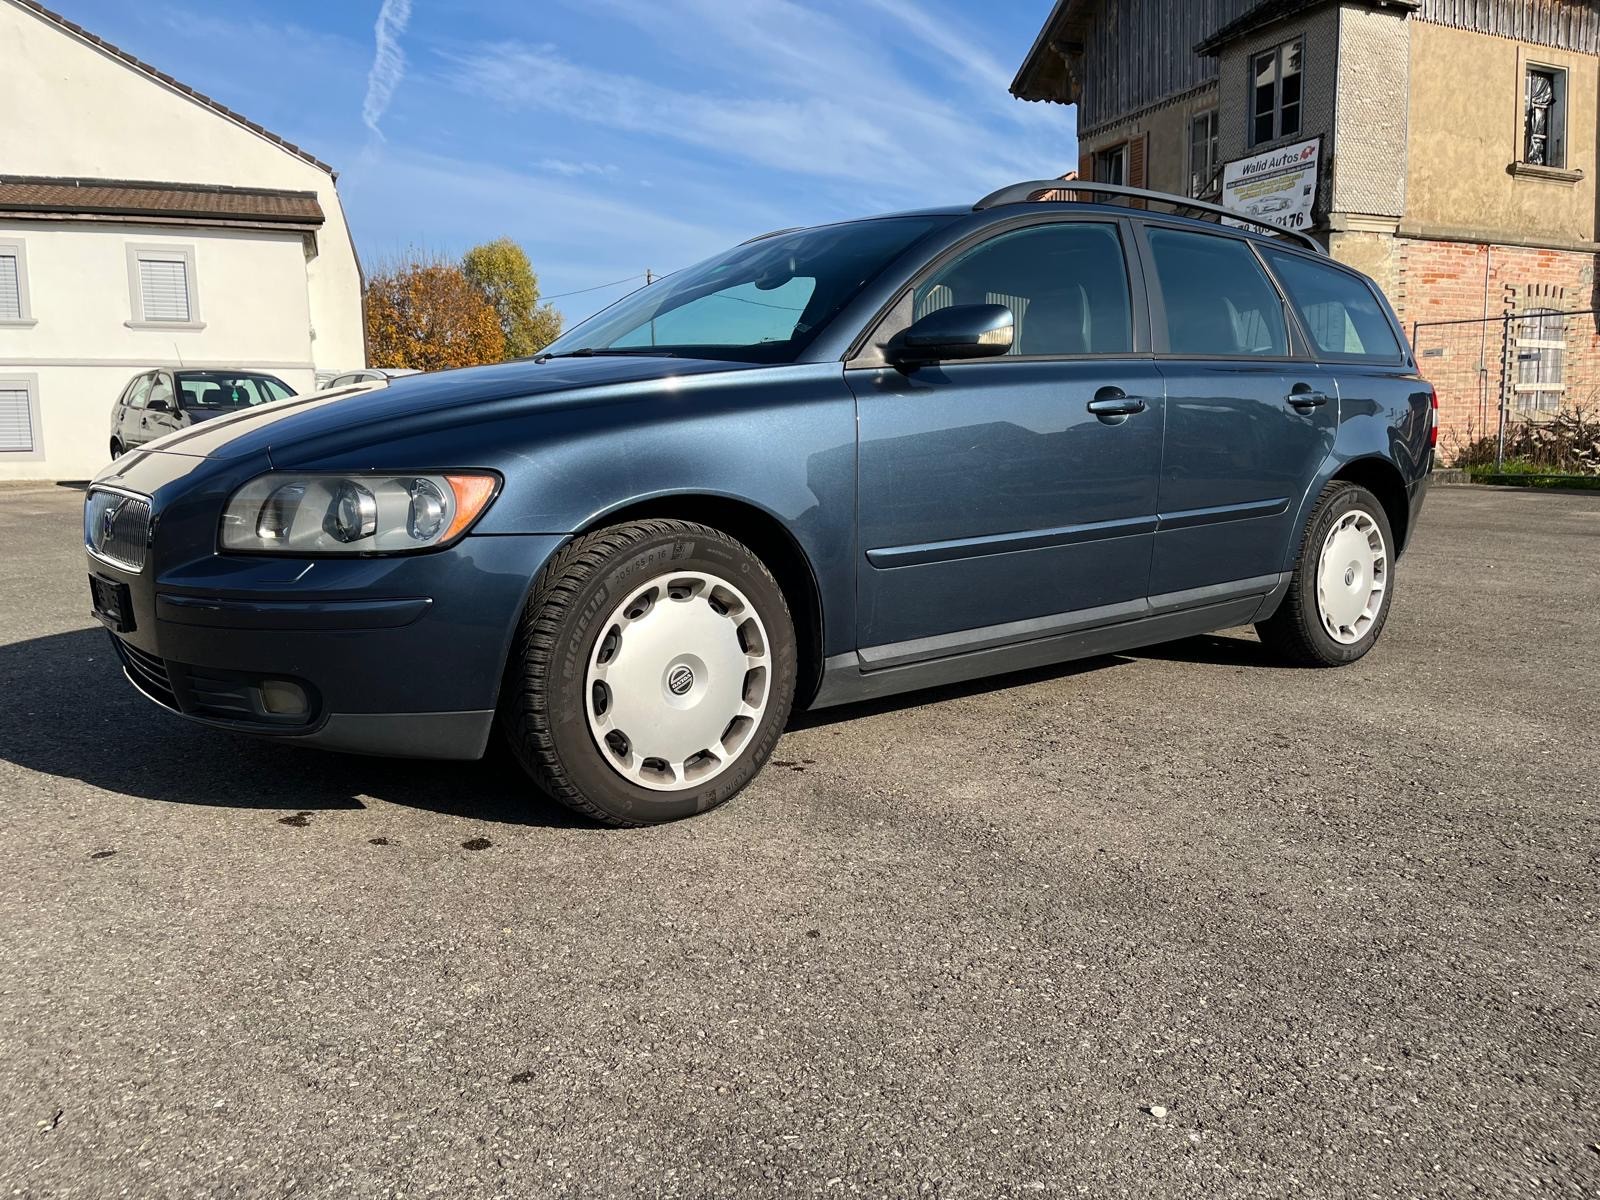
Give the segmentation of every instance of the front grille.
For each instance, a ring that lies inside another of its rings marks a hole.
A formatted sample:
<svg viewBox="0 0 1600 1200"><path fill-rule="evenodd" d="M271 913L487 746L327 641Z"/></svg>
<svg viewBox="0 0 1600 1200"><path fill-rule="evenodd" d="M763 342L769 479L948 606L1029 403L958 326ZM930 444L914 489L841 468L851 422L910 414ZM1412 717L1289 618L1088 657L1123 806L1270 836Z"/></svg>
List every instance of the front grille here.
<svg viewBox="0 0 1600 1200"><path fill-rule="evenodd" d="M137 687L155 701L173 709L180 708L165 661L159 657L143 651L119 638L112 636L113 644L129 676Z"/></svg>
<svg viewBox="0 0 1600 1200"><path fill-rule="evenodd" d="M85 498L84 533L86 545L95 556L130 571L137 572L143 569L149 542L151 510L149 500L129 494L93 487Z"/></svg>

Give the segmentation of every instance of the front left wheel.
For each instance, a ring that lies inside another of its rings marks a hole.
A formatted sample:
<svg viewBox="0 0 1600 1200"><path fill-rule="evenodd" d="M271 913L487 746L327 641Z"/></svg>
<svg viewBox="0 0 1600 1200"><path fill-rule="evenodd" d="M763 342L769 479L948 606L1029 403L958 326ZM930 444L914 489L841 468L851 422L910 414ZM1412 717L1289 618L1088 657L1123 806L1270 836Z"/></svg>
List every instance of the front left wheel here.
<svg viewBox="0 0 1600 1200"><path fill-rule="evenodd" d="M786 599L766 565L747 546L708 526L681 521L646 520L603 529L566 545L541 572L523 614L506 679L499 718L512 751L543 791L574 809L613 826L653 824L705 811L731 799L760 770L786 725L795 690L797 647Z"/></svg>

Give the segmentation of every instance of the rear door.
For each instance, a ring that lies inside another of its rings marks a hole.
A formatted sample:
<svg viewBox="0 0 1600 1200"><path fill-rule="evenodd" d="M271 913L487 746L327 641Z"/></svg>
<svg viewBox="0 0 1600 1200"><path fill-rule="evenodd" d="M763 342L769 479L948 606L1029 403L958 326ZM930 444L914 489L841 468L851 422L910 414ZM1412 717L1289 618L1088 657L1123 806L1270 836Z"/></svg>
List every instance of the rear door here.
<svg viewBox="0 0 1600 1200"><path fill-rule="evenodd" d="M1127 270L1128 223L1104 218L1036 222L1006 228L951 254L918 281L898 311L908 320L953 304L1005 303L1017 318L1013 352L1001 357L930 365L905 373L888 366L846 371L858 400L859 476L858 644L869 666L886 666L1046 632L1023 624L1096 609L1105 620L1142 613L1148 579L1162 436L1161 376L1148 354L1142 283ZM1121 415L1095 411L1121 405Z"/></svg>
<svg viewBox="0 0 1600 1200"><path fill-rule="evenodd" d="M1382 455L1395 461L1409 482L1426 474L1431 410L1431 392L1418 377L1386 305L1370 280L1325 258L1273 248L1262 253L1295 310L1313 350L1335 380L1340 399L1341 451L1348 436L1350 452Z"/></svg>
<svg viewBox="0 0 1600 1200"><path fill-rule="evenodd" d="M1159 490L1159 522L1152 563L1151 594L1155 604L1189 602L1269 588L1288 554L1301 499L1332 448L1339 417L1335 383L1307 353L1284 301L1249 241L1235 236L1149 222L1143 228L1154 337L1167 395L1166 445Z"/></svg>

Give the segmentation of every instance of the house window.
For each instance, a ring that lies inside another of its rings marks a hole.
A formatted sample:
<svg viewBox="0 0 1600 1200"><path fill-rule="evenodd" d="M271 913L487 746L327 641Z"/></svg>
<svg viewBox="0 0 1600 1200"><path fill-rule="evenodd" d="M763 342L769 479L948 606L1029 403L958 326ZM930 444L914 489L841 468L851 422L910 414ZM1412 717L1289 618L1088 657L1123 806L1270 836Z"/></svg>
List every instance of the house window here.
<svg viewBox="0 0 1600 1200"><path fill-rule="evenodd" d="M1514 389L1515 410L1528 414L1553 413L1559 409L1564 387L1565 315L1551 310L1535 310L1517 319L1514 345L1517 367Z"/></svg>
<svg viewBox="0 0 1600 1200"><path fill-rule="evenodd" d="M0 239L0 325L34 325L29 306L25 250L22 241Z"/></svg>
<svg viewBox="0 0 1600 1200"><path fill-rule="evenodd" d="M1254 146L1297 135L1301 130L1303 39L1297 39L1253 56L1252 63L1250 146Z"/></svg>
<svg viewBox="0 0 1600 1200"><path fill-rule="evenodd" d="M0 377L0 455L40 458L43 454L40 442L36 376L20 376Z"/></svg>
<svg viewBox="0 0 1600 1200"><path fill-rule="evenodd" d="M1213 109L1196 115L1191 119L1189 156L1190 170L1189 196L1204 197L1216 191L1215 183L1219 164L1218 113Z"/></svg>
<svg viewBox="0 0 1600 1200"><path fill-rule="evenodd" d="M128 246L128 255L132 320L126 323L135 328L204 328L199 316L193 249L181 246Z"/></svg>
<svg viewBox="0 0 1600 1200"><path fill-rule="evenodd" d="M1095 181L1116 185L1124 185L1127 181L1127 144L1124 143L1098 152L1095 157Z"/></svg>
<svg viewBox="0 0 1600 1200"><path fill-rule="evenodd" d="M1558 69L1531 65L1525 72L1525 125L1523 159L1526 164L1558 168L1565 167L1566 73Z"/></svg>

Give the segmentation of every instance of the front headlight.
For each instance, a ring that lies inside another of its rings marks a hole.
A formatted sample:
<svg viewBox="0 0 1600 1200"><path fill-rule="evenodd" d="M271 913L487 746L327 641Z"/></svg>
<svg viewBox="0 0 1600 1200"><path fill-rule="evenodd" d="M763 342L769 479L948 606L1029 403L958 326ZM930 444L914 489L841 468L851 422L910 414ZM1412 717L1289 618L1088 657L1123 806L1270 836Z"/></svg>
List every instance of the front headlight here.
<svg viewBox="0 0 1600 1200"><path fill-rule="evenodd" d="M277 552L292 554L393 554L441 547L459 538L487 508L497 492L498 477L485 473L345 475L273 473L249 481L232 496L223 513L220 544L224 551Z"/></svg>

